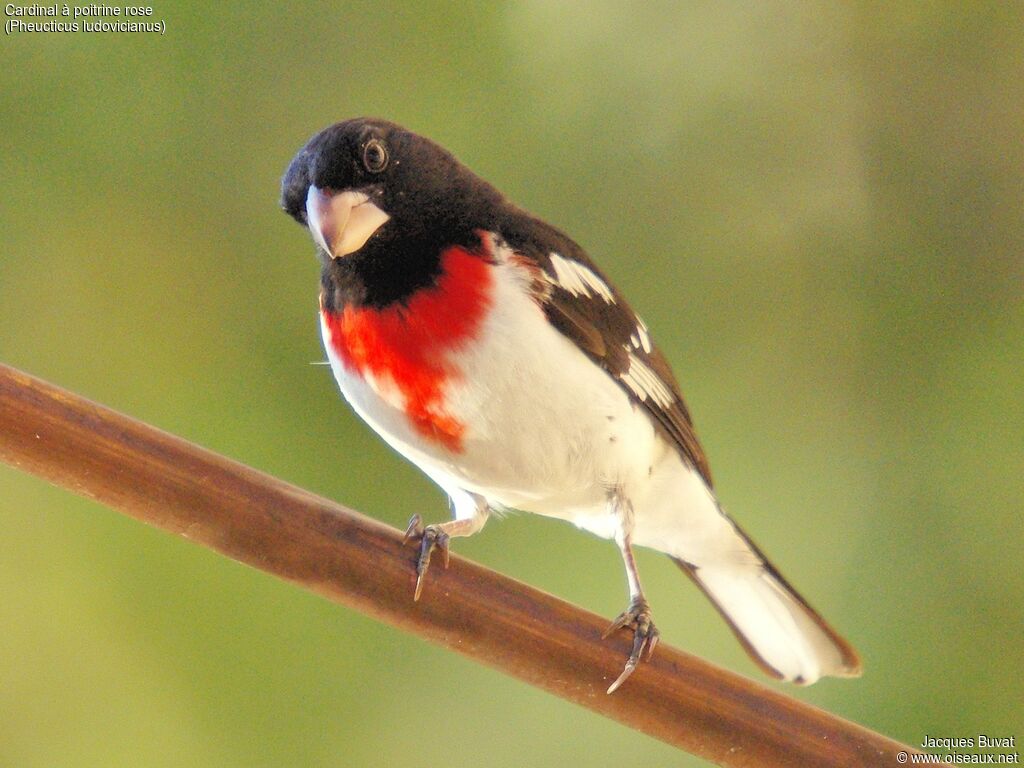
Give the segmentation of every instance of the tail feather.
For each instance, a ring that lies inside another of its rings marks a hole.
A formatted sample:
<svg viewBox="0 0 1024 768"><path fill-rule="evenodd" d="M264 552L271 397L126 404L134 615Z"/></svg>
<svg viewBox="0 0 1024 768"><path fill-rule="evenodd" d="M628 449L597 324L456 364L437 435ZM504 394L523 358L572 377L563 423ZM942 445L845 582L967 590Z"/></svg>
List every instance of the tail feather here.
<svg viewBox="0 0 1024 768"><path fill-rule="evenodd" d="M668 554L710 598L754 660L775 677L808 685L823 676L857 676L862 668L856 653L787 582L758 548L720 506L704 475L683 462L668 460L656 466L641 494L632 500L636 511L632 533L632 542Z"/></svg>
<svg viewBox="0 0 1024 768"><path fill-rule="evenodd" d="M856 653L786 581L747 539L752 552L758 556L758 562L697 566L674 557L676 563L705 593L728 623L751 657L771 676L801 684L811 684L823 676L853 677L861 673L861 664Z"/></svg>

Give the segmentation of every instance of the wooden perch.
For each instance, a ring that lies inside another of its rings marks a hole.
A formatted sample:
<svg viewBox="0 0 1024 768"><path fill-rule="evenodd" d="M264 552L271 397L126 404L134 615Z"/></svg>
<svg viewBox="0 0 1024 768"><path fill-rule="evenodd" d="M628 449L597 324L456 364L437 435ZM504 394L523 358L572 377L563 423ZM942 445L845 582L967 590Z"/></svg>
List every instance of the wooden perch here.
<svg viewBox="0 0 1024 768"><path fill-rule="evenodd" d="M608 696L604 690L619 673L628 650L626 633L606 640L600 638L608 620L453 555L450 569L432 568L422 600L412 602L414 548L402 544L402 533L339 505L103 407L16 370L0 365L0 460L245 563L281 577L391 625L416 634L652 736L724 766L856 767L897 765L897 753L915 751L885 737L662 644L619 692Z"/></svg>

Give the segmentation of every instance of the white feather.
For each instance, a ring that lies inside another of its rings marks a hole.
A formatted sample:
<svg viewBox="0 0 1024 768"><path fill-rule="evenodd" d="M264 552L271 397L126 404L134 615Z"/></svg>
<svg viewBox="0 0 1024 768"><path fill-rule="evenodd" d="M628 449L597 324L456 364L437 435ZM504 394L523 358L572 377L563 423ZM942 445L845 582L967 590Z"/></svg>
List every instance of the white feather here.
<svg viewBox="0 0 1024 768"><path fill-rule="evenodd" d="M614 296L608 285L595 273L585 265L563 257L557 253L551 253L549 257L555 273L556 282L564 289L575 296L598 296L611 305L615 301Z"/></svg>
<svg viewBox="0 0 1024 768"><path fill-rule="evenodd" d="M840 650L832 639L794 596L769 573L760 567L745 567L712 566L699 569L695 574L696 579L737 631L753 648L756 653L785 680L811 684L824 675L844 675L850 672Z"/></svg>

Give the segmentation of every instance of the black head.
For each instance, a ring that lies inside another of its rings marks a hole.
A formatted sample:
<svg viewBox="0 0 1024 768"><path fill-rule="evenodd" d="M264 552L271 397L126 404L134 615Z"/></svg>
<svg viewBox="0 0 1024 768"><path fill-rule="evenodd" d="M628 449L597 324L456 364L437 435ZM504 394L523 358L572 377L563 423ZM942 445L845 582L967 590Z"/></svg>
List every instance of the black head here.
<svg viewBox="0 0 1024 768"><path fill-rule="evenodd" d="M378 119L358 118L335 124L315 135L293 159L283 179L281 203L286 213L308 227L326 257L338 260L378 246L394 245L396 240L465 242L475 229L488 228L494 215L504 206L503 197L440 146L393 123Z"/></svg>

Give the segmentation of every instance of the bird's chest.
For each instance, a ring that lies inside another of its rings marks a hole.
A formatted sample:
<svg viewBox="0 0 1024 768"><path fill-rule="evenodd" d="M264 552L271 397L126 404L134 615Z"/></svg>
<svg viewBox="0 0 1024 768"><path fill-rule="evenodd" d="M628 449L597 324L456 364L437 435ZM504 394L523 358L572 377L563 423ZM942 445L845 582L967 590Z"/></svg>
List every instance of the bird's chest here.
<svg viewBox="0 0 1024 768"><path fill-rule="evenodd" d="M438 286L418 293L408 303L382 311L351 309L320 315L325 346L342 391L357 413L392 445L443 485L474 491L499 504L545 513L570 505L602 504L608 486L620 482L622 473L645 472L653 434L649 421L638 413L620 388L548 322L513 264L473 259L472 263L448 256Z"/></svg>
<svg viewBox="0 0 1024 768"><path fill-rule="evenodd" d="M492 273L488 263L462 249L450 249L442 258L442 271L435 285L417 291L407 300L383 308L347 306L339 312L320 312L324 342L343 393L364 418L380 432L411 432L417 442L424 441L456 453L461 451L467 426L454 414L450 401L451 388L466 378L459 359L465 349L479 344L484 322L493 302Z"/></svg>

